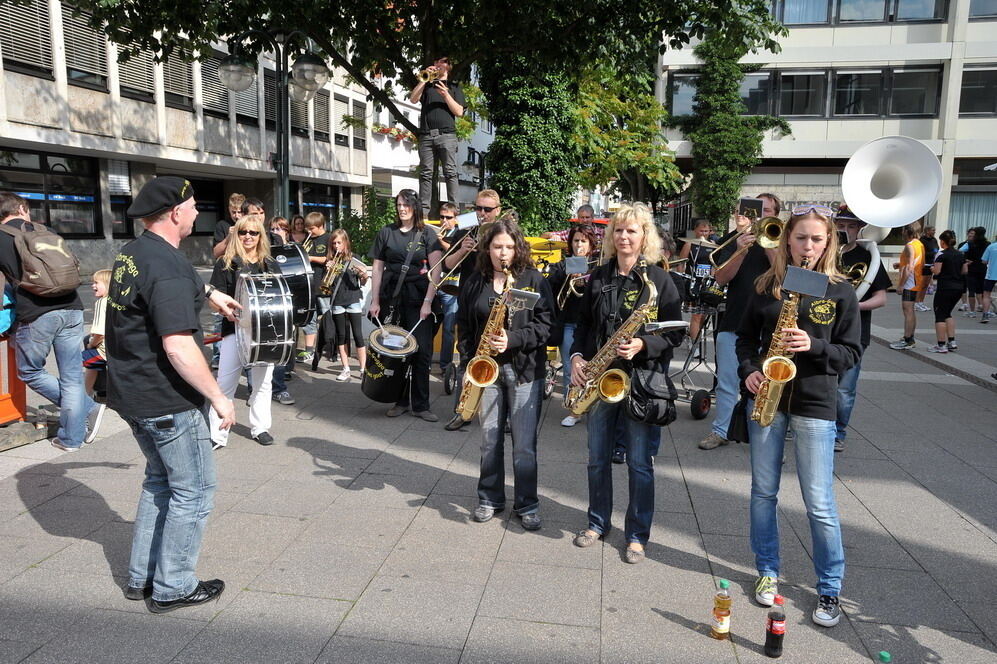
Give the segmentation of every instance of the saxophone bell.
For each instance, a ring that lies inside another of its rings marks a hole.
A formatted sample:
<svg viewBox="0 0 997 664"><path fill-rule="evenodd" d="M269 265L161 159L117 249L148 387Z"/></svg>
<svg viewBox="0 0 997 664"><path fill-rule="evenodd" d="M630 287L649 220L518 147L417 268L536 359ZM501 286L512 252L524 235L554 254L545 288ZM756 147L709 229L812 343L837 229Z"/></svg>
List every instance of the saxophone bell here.
<svg viewBox="0 0 997 664"><path fill-rule="evenodd" d="M599 397L603 402L610 403L617 403L623 400L628 394L630 387L630 379L628 375L620 369L614 368L606 371L598 378L597 387Z"/></svg>

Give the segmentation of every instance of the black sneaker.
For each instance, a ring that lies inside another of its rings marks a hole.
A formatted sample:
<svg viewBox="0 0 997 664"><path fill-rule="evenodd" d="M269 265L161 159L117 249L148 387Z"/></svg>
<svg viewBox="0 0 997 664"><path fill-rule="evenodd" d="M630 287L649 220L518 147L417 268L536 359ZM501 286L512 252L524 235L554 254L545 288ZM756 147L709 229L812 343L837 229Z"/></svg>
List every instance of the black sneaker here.
<svg viewBox="0 0 997 664"><path fill-rule="evenodd" d="M538 512L531 513L520 515L522 527L528 531L535 531L541 529L541 519Z"/></svg>
<svg viewBox="0 0 997 664"><path fill-rule="evenodd" d="M259 444L264 446L268 446L273 444L274 440L272 436L267 432L263 432L254 437L254 440Z"/></svg>
<svg viewBox="0 0 997 664"><path fill-rule="evenodd" d="M836 439L834 443L834 452L839 453L844 451L845 447L845 440Z"/></svg>
<svg viewBox="0 0 997 664"><path fill-rule="evenodd" d="M824 627L832 627L839 623L841 615L838 596L821 595L813 612L812 617L813 622Z"/></svg>
<svg viewBox="0 0 997 664"><path fill-rule="evenodd" d="M125 598L132 601L139 601L151 597L152 590L152 586L140 587L126 586L124 593Z"/></svg>
<svg viewBox="0 0 997 664"><path fill-rule="evenodd" d="M149 609L152 613L163 613L182 608L199 605L218 598L222 593L225 587L224 581L218 579L207 581L199 581L194 591L185 597L170 601L159 601L152 598Z"/></svg>

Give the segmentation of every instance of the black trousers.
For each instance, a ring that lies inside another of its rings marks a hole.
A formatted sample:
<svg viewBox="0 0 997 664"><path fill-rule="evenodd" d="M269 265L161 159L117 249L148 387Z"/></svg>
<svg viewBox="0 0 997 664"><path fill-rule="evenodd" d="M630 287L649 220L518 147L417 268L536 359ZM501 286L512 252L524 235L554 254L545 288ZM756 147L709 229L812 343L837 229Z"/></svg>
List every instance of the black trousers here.
<svg viewBox="0 0 997 664"><path fill-rule="evenodd" d="M332 314L335 324L337 346L341 346L348 345L349 341L349 334L348 325L352 332L354 343L356 348L361 348L365 347L366 343L362 333L362 313L349 313L345 312L340 314Z"/></svg>
<svg viewBox="0 0 997 664"><path fill-rule="evenodd" d="M429 381L433 348L433 321L431 316L416 326L413 335L419 347L411 357L411 368L409 381L397 405L411 408L415 413L429 410L430 400ZM406 302L399 303L395 310L394 323L407 330L411 330L419 320L421 301L415 306Z"/></svg>

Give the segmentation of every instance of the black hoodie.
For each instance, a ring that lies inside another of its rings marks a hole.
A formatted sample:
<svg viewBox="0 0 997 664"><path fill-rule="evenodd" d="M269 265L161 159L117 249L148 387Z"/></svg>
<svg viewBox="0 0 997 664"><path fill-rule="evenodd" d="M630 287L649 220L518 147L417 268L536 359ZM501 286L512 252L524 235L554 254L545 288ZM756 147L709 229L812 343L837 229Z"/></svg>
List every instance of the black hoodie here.
<svg viewBox="0 0 997 664"><path fill-rule="evenodd" d="M848 281L830 283L824 298L801 297L798 308L797 326L811 337L811 350L792 356L798 372L796 376L784 389L779 411L799 416L835 421L838 377L858 362L862 354L860 317L855 291ZM759 294L754 290L737 330L736 351L739 363L739 376L742 382L754 371L760 371L769 347L773 331L784 301L777 300L770 294Z"/></svg>
<svg viewBox="0 0 997 664"><path fill-rule="evenodd" d="M530 267L515 278L514 288L541 293L533 310L520 310L513 315L507 326L508 348L494 358L500 365L511 363L516 373L518 384L525 384L543 377L545 373L546 345L550 330L554 322L553 297L546 279L534 268ZM486 319L476 315L476 303L489 281L479 270L475 270L465 281L462 277L458 301L457 325L458 329L458 349L461 357L471 359L476 353Z"/></svg>

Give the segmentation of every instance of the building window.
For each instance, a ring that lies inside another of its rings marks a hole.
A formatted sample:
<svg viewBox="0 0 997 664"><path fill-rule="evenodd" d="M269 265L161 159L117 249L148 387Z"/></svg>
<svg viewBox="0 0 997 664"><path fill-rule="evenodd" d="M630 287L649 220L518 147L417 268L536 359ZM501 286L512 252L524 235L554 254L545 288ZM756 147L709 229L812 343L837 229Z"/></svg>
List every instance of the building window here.
<svg viewBox="0 0 997 664"><path fill-rule="evenodd" d="M16 4L9 2L0 3L0 44L5 68L13 71L52 78L52 56L49 9L47 0L33 0L25 4Z"/></svg>
<svg viewBox="0 0 997 664"><path fill-rule="evenodd" d="M259 102L258 98L259 88L259 76L255 76L252 83L246 90L234 93L234 102L237 121L244 124L258 125L259 111Z"/></svg>
<svg viewBox="0 0 997 664"><path fill-rule="evenodd" d="M294 135L308 137L308 103L303 101L297 101L290 99L290 120L291 130Z"/></svg>
<svg viewBox="0 0 997 664"><path fill-rule="evenodd" d="M988 18L997 17L997 0L971 0L970 7L970 18ZM4 42L4 48L6 48L6 42Z"/></svg>
<svg viewBox="0 0 997 664"><path fill-rule="evenodd" d="M277 76L275 71L271 70L264 70L264 97L265 125L267 130L274 131L276 127L277 99Z"/></svg>
<svg viewBox="0 0 997 664"><path fill-rule="evenodd" d="M366 119L366 104L355 100L353 102L353 116L359 123L353 127L353 148L359 150L366 150L366 138L367 134Z"/></svg>
<svg viewBox="0 0 997 664"><path fill-rule="evenodd" d="M960 115L997 115L997 66L989 68L966 68L963 73L960 103Z"/></svg>
<svg viewBox="0 0 997 664"><path fill-rule="evenodd" d="M881 71L866 71L862 72L838 72L835 77L834 116L854 116L858 115L871 116L879 116L881 112L881 102L883 86L883 77Z"/></svg>
<svg viewBox="0 0 997 664"><path fill-rule="evenodd" d="M167 106L184 110L193 110L192 63L183 59L188 54L182 53L176 53L162 63L165 102Z"/></svg>
<svg viewBox="0 0 997 664"><path fill-rule="evenodd" d="M898 69L893 71L888 113L892 116L909 116L913 115L928 116L935 116L938 111L941 83L941 72L937 70Z"/></svg>
<svg viewBox="0 0 997 664"><path fill-rule="evenodd" d="M886 0L838 0L838 22L849 22L872 21L881 22L885 20L886 16Z"/></svg>
<svg viewBox="0 0 997 664"><path fill-rule="evenodd" d="M826 0L782 0L782 22L787 25L824 24L829 23L830 9L830 2Z"/></svg>
<svg viewBox="0 0 997 664"><path fill-rule="evenodd" d="M229 114L229 90L221 83L218 73L220 58L217 54L201 62L201 73L202 107L205 114L227 119Z"/></svg>
<svg viewBox="0 0 997 664"><path fill-rule="evenodd" d="M342 122L345 117L349 114L349 100L346 96L334 95L334 107L335 113L334 117L335 125L335 132L334 141L336 145L349 147L349 137L345 132L346 130Z"/></svg>
<svg viewBox="0 0 997 664"><path fill-rule="evenodd" d="M91 14L84 12L76 12L73 7L64 4L62 10L67 72L67 77L70 84L92 87L107 91L108 70L106 40L103 34L90 27Z"/></svg>
<svg viewBox="0 0 997 664"><path fill-rule="evenodd" d="M745 115L766 115L771 113L770 106L770 88L771 74L766 73L754 73L746 74L740 85L740 97L746 108Z"/></svg>
<svg viewBox="0 0 997 664"><path fill-rule="evenodd" d="M126 160L110 159L107 162L107 189L110 196L112 236L119 238L127 238L134 237L133 226L127 214L127 209L132 200L131 192L130 169L129 164Z"/></svg>
<svg viewBox="0 0 997 664"><path fill-rule="evenodd" d="M824 117L826 113L827 85L827 74L823 72L780 73L779 79L780 83L779 104L778 115L793 117Z"/></svg>
<svg viewBox="0 0 997 664"><path fill-rule="evenodd" d="M315 139L324 142L329 142L330 138L330 96L328 92L324 91L319 91L314 98L314 131Z"/></svg>
<svg viewBox="0 0 997 664"><path fill-rule="evenodd" d="M44 222L57 233L69 237L81 237L88 238L101 236L98 167L95 159L54 155L45 153L3 152L0 156L0 189L16 193L28 201L32 217Z"/></svg>
<svg viewBox="0 0 997 664"><path fill-rule="evenodd" d="M946 0L897 0L896 6L893 16L896 21L929 20L946 19Z"/></svg>
<svg viewBox="0 0 997 664"><path fill-rule="evenodd" d="M676 73L670 79L671 92L670 97L670 112L672 116L690 115L693 111L694 98L696 91L696 85L698 77L694 74L688 74Z"/></svg>
<svg viewBox="0 0 997 664"><path fill-rule="evenodd" d="M218 221L224 218L227 212L227 203L224 197L223 182L215 180L201 180L188 178L194 190L198 214L191 234L204 236L213 234Z"/></svg>
<svg viewBox="0 0 997 664"><path fill-rule="evenodd" d="M119 55L118 75L121 95L130 98L148 102L154 102L154 63L153 56L150 52L143 50L131 55L126 61L121 62L121 56L128 48L120 45L117 50Z"/></svg>

